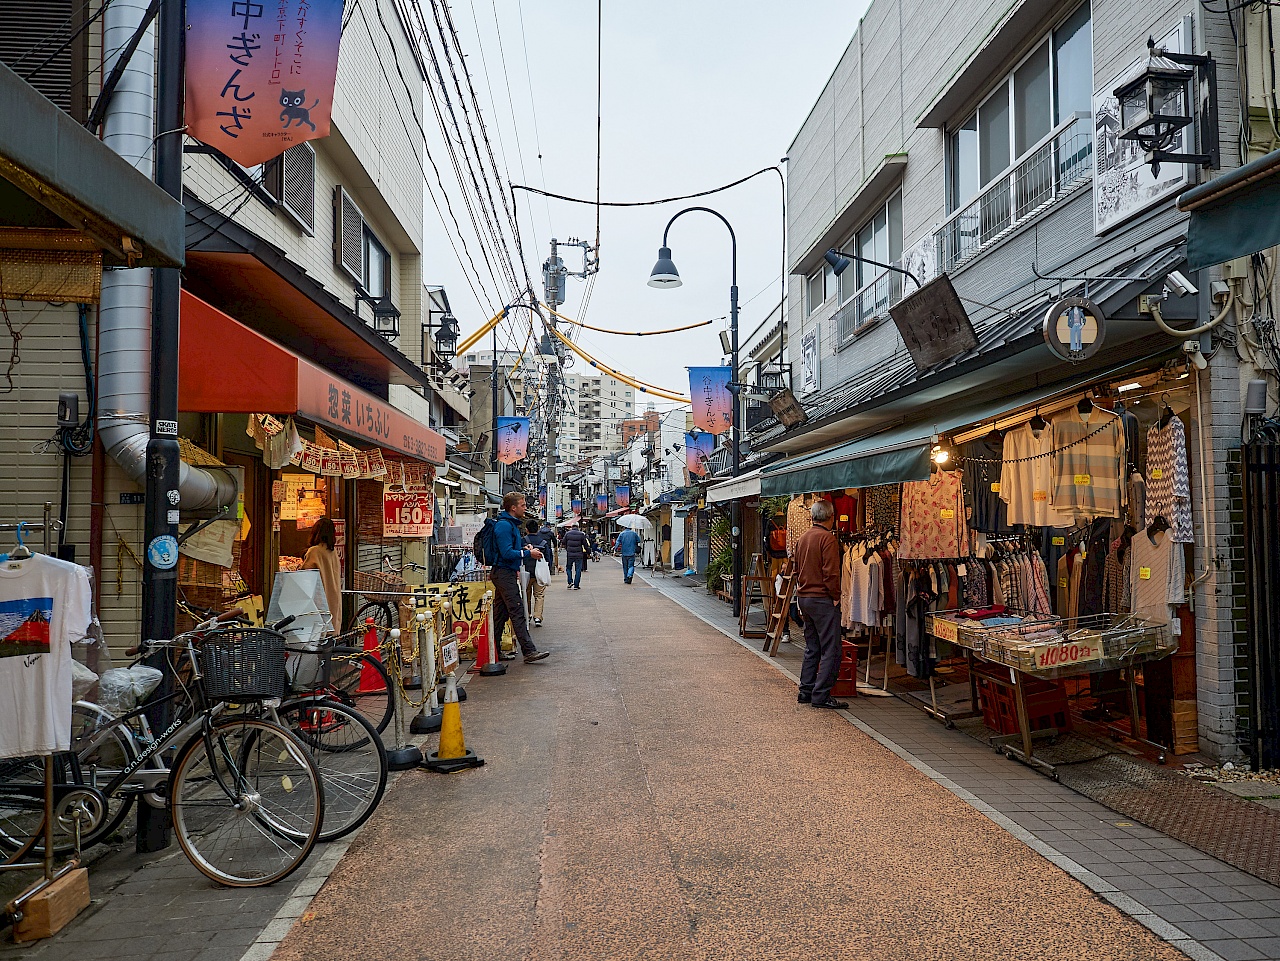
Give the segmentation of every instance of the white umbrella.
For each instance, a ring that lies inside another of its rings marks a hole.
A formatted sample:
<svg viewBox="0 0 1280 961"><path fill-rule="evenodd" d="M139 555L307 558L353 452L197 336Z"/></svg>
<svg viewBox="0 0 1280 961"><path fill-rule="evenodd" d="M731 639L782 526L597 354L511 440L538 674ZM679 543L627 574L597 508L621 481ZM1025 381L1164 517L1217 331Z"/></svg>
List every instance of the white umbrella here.
<svg viewBox="0 0 1280 961"><path fill-rule="evenodd" d="M575 515L561 522L556 526L560 527L570 527L578 525L578 518Z"/></svg>
<svg viewBox="0 0 1280 961"><path fill-rule="evenodd" d="M619 526L639 531L653 531L653 524L645 517L638 514L628 514L620 517L616 518L616 522Z"/></svg>

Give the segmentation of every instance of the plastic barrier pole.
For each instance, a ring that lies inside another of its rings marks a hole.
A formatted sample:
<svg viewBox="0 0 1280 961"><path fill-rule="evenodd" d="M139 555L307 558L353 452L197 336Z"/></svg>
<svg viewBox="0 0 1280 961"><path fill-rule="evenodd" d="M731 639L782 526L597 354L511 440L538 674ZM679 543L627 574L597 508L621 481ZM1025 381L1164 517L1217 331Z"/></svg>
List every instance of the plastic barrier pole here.
<svg viewBox="0 0 1280 961"><path fill-rule="evenodd" d="M488 639L487 650L487 663L477 672L482 676L500 676L507 674L507 667L501 661L498 655L499 649L498 640L495 636L493 610L495 593L491 590L484 595L484 602L487 608L486 617Z"/></svg>
<svg viewBox="0 0 1280 961"><path fill-rule="evenodd" d="M431 610L430 627L427 626L428 613L420 610L416 616L418 627L418 671L423 685L422 689L431 691L430 695L423 698L420 713L412 719L410 726L411 733L418 734L440 731L441 715L439 709L435 707L436 693L436 668L435 653L437 617L434 610Z"/></svg>
<svg viewBox="0 0 1280 961"><path fill-rule="evenodd" d="M399 641L401 633L397 627L389 631L391 651L388 660L392 661L390 673L393 679L393 726L395 746L387 749L388 769L394 771L407 770L418 766L422 761L422 754L418 747L408 744L406 728L404 692L401 677L403 662Z"/></svg>

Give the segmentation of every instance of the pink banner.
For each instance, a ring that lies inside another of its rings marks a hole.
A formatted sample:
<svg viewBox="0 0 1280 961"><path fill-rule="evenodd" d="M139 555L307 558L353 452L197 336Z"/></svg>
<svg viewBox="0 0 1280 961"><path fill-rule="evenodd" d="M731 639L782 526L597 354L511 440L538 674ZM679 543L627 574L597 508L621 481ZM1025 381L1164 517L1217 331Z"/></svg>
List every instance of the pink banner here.
<svg viewBox="0 0 1280 961"><path fill-rule="evenodd" d="M343 0L187 0L186 119L189 135L214 147L245 167L267 162L299 142L329 136L343 11Z"/></svg>
<svg viewBox="0 0 1280 961"><path fill-rule="evenodd" d="M715 436L730 429L732 421L733 395L729 388L731 370L727 367L689 367L690 393L692 404L694 426Z"/></svg>
<svg viewBox="0 0 1280 961"><path fill-rule="evenodd" d="M510 464L526 459L528 448L530 419L526 417L497 417L497 459L499 463Z"/></svg>
<svg viewBox="0 0 1280 961"><path fill-rule="evenodd" d="M714 447L714 436L707 433L686 433L685 437L686 455L686 465L691 476L706 476L709 472L709 459Z"/></svg>

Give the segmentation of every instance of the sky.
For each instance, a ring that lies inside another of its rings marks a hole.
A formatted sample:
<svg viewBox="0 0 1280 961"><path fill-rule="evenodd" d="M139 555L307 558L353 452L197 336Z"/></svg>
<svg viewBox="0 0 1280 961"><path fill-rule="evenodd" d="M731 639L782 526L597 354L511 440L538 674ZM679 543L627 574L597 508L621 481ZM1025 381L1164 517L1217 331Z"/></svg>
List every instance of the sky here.
<svg viewBox="0 0 1280 961"><path fill-rule="evenodd" d="M730 182L780 161L848 44L867 5L753 0L732 4L702 0L660 4L606 0L602 20L601 198L606 201L650 200L696 192ZM772 171L730 191L686 203L602 209L600 267L584 317L584 281L569 277L563 313L601 327L623 330L653 330L714 319L712 326L660 337L628 338L583 330L579 342L587 352L637 378L680 394L688 394L686 366L719 365L723 358L718 332L728 327L731 245L725 226L707 213L686 213L672 228L669 242L684 286L657 290L646 285L668 219L683 207L702 203L724 214L738 237L739 333L743 345L781 299L782 190ZM500 167L510 180L570 196L594 199L596 186L596 3L589 0L474 0L451 8ZM550 238L595 238L596 208L517 193L526 266L538 292ZM492 315L473 294L431 203L427 203L426 282L445 286L465 338ZM428 127L428 150L444 158L438 129ZM525 337L515 326L499 345L519 348ZM581 253L561 251L570 270L581 270ZM591 371L578 359L573 372Z"/></svg>

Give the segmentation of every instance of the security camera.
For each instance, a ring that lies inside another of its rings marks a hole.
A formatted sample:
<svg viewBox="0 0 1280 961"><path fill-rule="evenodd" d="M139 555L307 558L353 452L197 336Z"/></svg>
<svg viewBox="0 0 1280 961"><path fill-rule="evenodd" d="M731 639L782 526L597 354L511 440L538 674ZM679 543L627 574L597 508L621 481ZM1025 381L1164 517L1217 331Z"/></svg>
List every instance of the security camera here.
<svg viewBox="0 0 1280 961"><path fill-rule="evenodd" d="M1165 282L1165 289L1175 294L1179 297L1184 297L1188 295L1196 295L1198 290L1185 276L1175 269L1167 275Z"/></svg>

